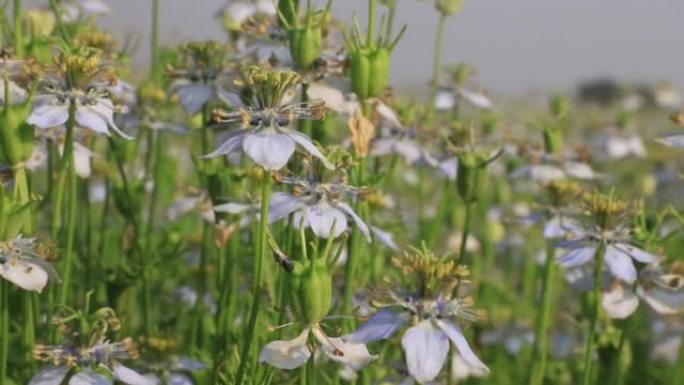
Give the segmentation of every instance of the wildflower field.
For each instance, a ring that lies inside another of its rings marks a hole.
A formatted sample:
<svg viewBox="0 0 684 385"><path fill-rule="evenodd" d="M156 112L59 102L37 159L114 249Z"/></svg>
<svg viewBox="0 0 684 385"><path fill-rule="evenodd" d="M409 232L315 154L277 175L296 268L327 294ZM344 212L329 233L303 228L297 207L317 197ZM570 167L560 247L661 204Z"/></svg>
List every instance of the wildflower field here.
<svg viewBox="0 0 684 385"><path fill-rule="evenodd" d="M331 2L290 0L229 0L210 21L225 29L225 40L159 44L160 0L140 1L152 10L149 66L132 65L132 47L98 26L110 9L102 0L45 0L42 7L30 8L20 0L3 0L0 10L0 385L128 385L279 384L317 385L462 384L530 385L649 384L684 385L684 258L683 170L684 142L682 99L671 87L631 88L607 81L584 85L577 93L549 94L542 104L500 99L484 91L473 66L441 61L445 25L462 11L462 0L423 1L439 15L433 42L432 77L416 92L400 92L390 81L393 52L413 27L397 23L394 15L402 0L362 0L366 18L344 23L331 10Z"/></svg>

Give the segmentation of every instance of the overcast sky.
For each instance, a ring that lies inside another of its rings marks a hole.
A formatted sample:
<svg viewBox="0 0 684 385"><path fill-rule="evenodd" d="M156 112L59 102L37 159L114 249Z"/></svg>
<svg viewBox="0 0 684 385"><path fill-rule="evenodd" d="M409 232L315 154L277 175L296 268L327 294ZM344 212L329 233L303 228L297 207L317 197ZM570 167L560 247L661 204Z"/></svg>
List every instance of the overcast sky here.
<svg viewBox="0 0 684 385"><path fill-rule="evenodd" d="M465 0L462 12L448 20L445 34L444 57L446 62L466 61L479 69L480 82L491 90L508 93L519 93L534 89L560 89L571 85L577 80L609 75L624 80L672 80L680 90L684 89L684 0ZM427 82L430 76L433 44L437 17L431 1L399 0L397 20L410 26L395 52L392 78L395 83L416 84ZM161 0L161 34L163 42L176 42L189 39L224 38L221 29L211 16L227 0ZM146 60L151 0L108 0L114 13L102 21L107 28L139 34L143 38L138 60ZM348 20L355 9L365 21L367 0L334 0L334 13L339 19Z"/></svg>

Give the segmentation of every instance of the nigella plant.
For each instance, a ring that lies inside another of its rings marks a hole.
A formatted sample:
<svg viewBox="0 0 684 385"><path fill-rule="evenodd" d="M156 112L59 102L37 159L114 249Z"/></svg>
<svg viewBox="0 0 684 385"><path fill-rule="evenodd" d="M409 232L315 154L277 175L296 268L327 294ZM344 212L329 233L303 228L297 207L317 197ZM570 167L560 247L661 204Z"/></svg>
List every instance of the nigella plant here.
<svg viewBox="0 0 684 385"><path fill-rule="evenodd" d="M281 369L295 369L307 363L311 358L313 348L309 341L314 338L320 345L324 354L331 360L341 363L354 370L360 370L377 357L370 355L364 343L348 341L343 338L329 337L322 328L332 304L332 273L343 247L341 244L334 252L332 248L332 237L327 243L323 251L314 250L309 256L302 229L302 258L295 260L291 259L280 250L272 239L270 243L277 261L287 273L288 290L291 294L291 309L297 319L291 324L300 324L304 326L302 331L294 339L273 341L264 346L259 355L259 360Z"/></svg>
<svg viewBox="0 0 684 385"><path fill-rule="evenodd" d="M590 222L585 226L575 230L576 237L556 245L561 248L569 250L559 258L559 263L565 267L578 267L593 261L604 266L612 276L627 283L633 283L637 278L637 272L634 261L646 264L656 263L660 258L636 246L631 238L632 231L622 224L628 211L628 205L612 196L595 194L585 199L590 217Z"/></svg>
<svg viewBox="0 0 684 385"><path fill-rule="evenodd" d="M128 139L133 139L118 128L113 119L115 107L106 88L116 83L112 67L103 62L98 51L87 48L73 49L63 48L61 52L55 56L52 64L42 78L39 92L34 99L34 107L26 122L42 129L47 129L63 125L72 119L81 126L100 134L111 135L110 128L121 137Z"/></svg>
<svg viewBox="0 0 684 385"><path fill-rule="evenodd" d="M321 100L314 100L304 104L287 105L288 100L294 95L295 87L301 80L300 76L292 71L274 71L251 67L244 79L244 85L249 87L254 96L247 105L239 95L226 95L236 110L232 112L217 111L214 116L219 123L241 122L243 128L228 132L223 143L213 152L205 156L205 158L224 156L240 150L244 151L252 160L268 171L276 171L285 167L298 146L312 156L319 159L326 168L333 169L334 165L325 157L306 135L289 126L294 122L301 119L310 120L319 120L325 118L326 106Z"/></svg>
<svg viewBox="0 0 684 385"><path fill-rule="evenodd" d="M353 209L345 200L349 199L356 200L368 195L370 189L350 186L339 180L328 183L320 182L314 176L310 175L308 177L296 178L279 177L280 181L294 186L294 193L278 192L272 196L269 209L269 224L287 218L290 214L294 214L294 225L312 229L315 235L322 238L337 238L348 229L348 218L350 218L369 243L371 240L370 230L361 217L355 213Z"/></svg>
<svg viewBox="0 0 684 385"><path fill-rule="evenodd" d="M410 375L421 384L433 381L440 373L446 361L451 342L456 348L457 352L468 366L485 372L489 369L477 356L469 345L459 324L462 321L475 321L484 316L481 312L471 309L472 301L470 297L453 296L467 283L469 273L466 267L458 265L448 256L438 257L424 247L393 259L393 263L403 278L404 288L388 290L387 300L378 311L364 324L355 331L341 339L351 343L366 343L391 338L407 323L411 324L402 337L402 347L405 353L406 363Z"/></svg>
<svg viewBox="0 0 684 385"><path fill-rule="evenodd" d="M36 345L33 353L36 360L50 364L39 372L30 380L29 385L60 385L69 377L68 384L85 384L96 385L113 384L112 379L128 385L153 385L152 381L120 363L121 360L136 360L139 356L138 350L130 337L115 342L108 339L111 335L120 329L121 325L113 310L109 308L102 308L91 314L74 313L63 318L57 318L55 321L65 338L65 342L58 345Z"/></svg>

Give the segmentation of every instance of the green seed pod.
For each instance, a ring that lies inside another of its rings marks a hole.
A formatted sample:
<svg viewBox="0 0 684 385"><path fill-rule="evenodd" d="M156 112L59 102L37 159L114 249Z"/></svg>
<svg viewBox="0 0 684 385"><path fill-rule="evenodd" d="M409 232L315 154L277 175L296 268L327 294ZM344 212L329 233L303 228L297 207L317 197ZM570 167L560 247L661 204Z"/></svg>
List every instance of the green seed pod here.
<svg viewBox="0 0 684 385"><path fill-rule="evenodd" d="M364 50L355 51L351 53L351 74L350 72L352 89L360 99L365 99L369 98L370 68L371 68L369 56L367 50L363 49Z"/></svg>
<svg viewBox="0 0 684 385"><path fill-rule="evenodd" d="M34 142L34 131L32 126L25 122L30 112L30 103L16 105L11 105L3 109L0 113L0 122L2 122L2 127L0 127L0 163L11 165L15 165L25 161L30 157L33 150Z"/></svg>
<svg viewBox="0 0 684 385"><path fill-rule="evenodd" d="M299 320L306 321L308 325L316 324L327 315L331 307L332 289L332 273L331 269L324 258L320 258L309 262L295 262L290 281L290 286L292 295L292 307Z"/></svg>
<svg viewBox="0 0 684 385"><path fill-rule="evenodd" d="M380 46L375 52L371 54L370 61L370 73L369 94L373 97L381 95L385 90L389 82L390 66L390 53L388 49Z"/></svg>
<svg viewBox="0 0 684 385"><path fill-rule="evenodd" d="M435 6L439 12L445 15L454 15L460 11L464 0L436 0Z"/></svg>
<svg viewBox="0 0 684 385"><path fill-rule="evenodd" d="M477 201L479 194L487 188L488 176L488 170L487 166L488 162L487 155L488 154L474 151L466 151L458 155L458 172L456 181L458 193L464 201L469 203Z"/></svg>
<svg viewBox="0 0 684 385"><path fill-rule="evenodd" d="M322 47L322 31L320 27L312 26L299 29L293 29L288 31L288 35L290 52L294 62L300 69L305 70L310 68L313 63L320 55Z"/></svg>

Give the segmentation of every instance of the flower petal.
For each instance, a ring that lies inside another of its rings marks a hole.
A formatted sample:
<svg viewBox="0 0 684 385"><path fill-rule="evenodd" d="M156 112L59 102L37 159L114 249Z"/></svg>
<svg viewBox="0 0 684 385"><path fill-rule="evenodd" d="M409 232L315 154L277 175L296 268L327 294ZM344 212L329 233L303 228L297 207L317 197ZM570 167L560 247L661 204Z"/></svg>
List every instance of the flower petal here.
<svg viewBox="0 0 684 385"><path fill-rule="evenodd" d="M384 309L377 312L361 326L353 332L343 338L347 341L353 343L367 343L390 338L397 332L410 317L407 313L393 311L388 309Z"/></svg>
<svg viewBox="0 0 684 385"><path fill-rule="evenodd" d="M178 99L183 108L190 114L193 115L199 112L205 104L213 98L214 94L212 87L202 84L190 83L192 84L181 85L176 90L179 99Z"/></svg>
<svg viewBox="0 0 684 385"><path fill-rule="evenodd" d="M235 130L228 135L227 139L212 152L201 157L206 159L221 156L228 155L232 153L241 148L249 130L247 129L242 129L238 130Z"/></svg>
<svg viewBox="0 0 684 385"><path fill-rule="evenodd" d="M378 240L381 243L390 249L394 251L400 251L399 245L395 242L393 234L387 231L385 231L379 228L374 226L370 226L371 231L374 239Z"/></svg>
<svg viewBox="0 0 684 385"><path fill-rule="evenodd" d="M593 258L596 251L596 245L588 245L586 246L582 246L569 250L558 259L558 263L562 266L567 268L570 267L576 267L585 264Z"/></svg>
<svg viewBox="0 0 684 385"><path fill-rule="evenodd" d="M365 237L368 243L372 242L370 231L368 227L365 223L353 210L349 205L343 202L336 202L335 205L340 209L352 217L352 218L359 230Z"/></svg>
<svg viewBox="0 0 684 385"><path fill-rule="evenodd" d="M265 362L280 369L294 369L303 365L309 360L311 353L308 344L309 329L305 329L302 333L292 340L283 340L273 341L264 346L259 355L259 362Z"/></svg>
<svg viewBox="0 0 684 385"><path fill-rule="evenodd" d="M323 155L307 136L295 130L286 129L284 132L307 152L311 155L319 159L323 164L327 168L331 170L335 169L334 165Z"/></svg>
<svg viewBox="0 0 684 385"><path fill-rule="evenodd" d="M680 134L672 134L674 135L669 135L658 138L655 139L656 142L663 144L670 147L679 148L684 148L684 135Z"/></svg>
<svg viewBox="0 0 684 385"><path fill-rule="evenodd" d="M14 259L0 265L0 276L15 284L25 290L30 291L35 291L40 293L46 285L48 280L48 273L41 267L35 264L26 262L18 259Z"/></svg>
<svg viewBox="0 0 684 385"><path fill-rule="evenodd" d="M295 151L295 143L291 137L285 134L278 133L271 129L264 129L246 135L243 141L242 148L252 160L268 171L277 171L285 166Z"/></svg>
<svg viewBox="0 0 684 385"><path fill-rule="evenodd" d="M437 325L448 337L456 347L466 363L472 367L488 372L489 370L485 364L477 357L470 347L460 328L457 324L443 320L435 320Z"/></svg>
<svg viewBox="0 0 684 385"><path fill-rule="evenodd" d="M43 129L46 129L63 125L69 118L69 104L58 104L46 103L35 107L34 107L30 115L27 119L27 123L31 124Z"/></svg>
<svg viewBox="0 0 684 385"><path fill-rule="evenodd" d="M111 385L112 381L108 378L96 372L89 368L87 368L71 377L67 385Z"/></svg>
<svg viewBox="0 0 684 385"><path fill-rule="evenodd" d="M343 364L355 370L359 370L378 357L369 353L365 344L359 343L353 343L347 342L342 338L332 338L327 336L317 327L312 329L313 334L321 345L325 354L332 360Z"/></svg>
<svg viewBox="0 0 684 385"><path fill-rule="evenodd" d="M446 360L449 348L449 341L446 335L439 329L434 326L430 320L425 320L407 330L402 339L402 347L405 353L408 370L412 377L421 384L432 381L440 372Z"/></svg>
<svg viewBox="0 0 684 385"><path fill-rule="evenodd" d="M653 310L660 314L669 315L680 313L684 308L684 291L671 291L665 290L655 287L644 289L640 286L637 289L637 294L645 300Z"/></svg>
<svg viewBox="0 0 684 385"><path fill-rule="evenodd" d="M194 385L193 381L186 375L183 374L173 373L169 375L168 381L168 385Z"/></svg>
<svg viewBox="0 0 684 385"><path fill-rule="evenodd" d="M269 224L285 218L293 212L305 206L305 204L298 198L288 193L282 192L277 192L272 195L269 205L268 218Z"/></svg>
<svg viewBox="0 0 684 385"><path fill-rule="evenodd" d="M603 293L602 300L602 305L608 316L614 319L624 319L628 317L637 309L639 302L638 297L630 290L625 290L622 284L616 284L611 287L611 290Z"/></svg>
<svg viewBox="0 0 684 385"><path fill-rule="evenodd" d="M114 378L119 381L129 385L153 385L153 381L146 378L137 372L125 366L118 363L115 363L112 368L113 372Z"/></svg>
<svg viewBox="0 0 684 385"><path fill-rule="evenodd" d="M305 215L307 227L308 225L317 236L326 239L331 237L336 238L340 236L347 228L347 220L345 214L325 201L322 201L317 204L307 207Z"/></svg>
<svg viewBox="0 0 684 385"><path fill-rule="evenodd" d="M623 253L628 255L632 258L640 262L646 264L656 263L659 259L658 257L641 249L631 245L624 243L617 243L613 244L613 248L614 247Z"/></svg>
<svg viewBox="0 0 684 385"><path fill-rule="evenodd" d="M47 367L43 369L30 379L28 385L60 385L63 381L67 374L69 370L69 368L65 366L59 366L57 367Z"/></svg>
<svg viewBox="0 0 684 385"><path fill-rule="evenodd" d="M493 106L492 100L482 93L470 91L464 88L459 88L459 93L462 98L471 105L477 108L482 109L491 109Z"/></svg>
<svg viewBox="0 0 684 385"><path fill-rule="evenodd" d="M637 273L632 260L629 255L616 248L612 245L607 245L604 258L605 263L610 273L615 277L627 283L633 283L637 277Z"/></svg>

